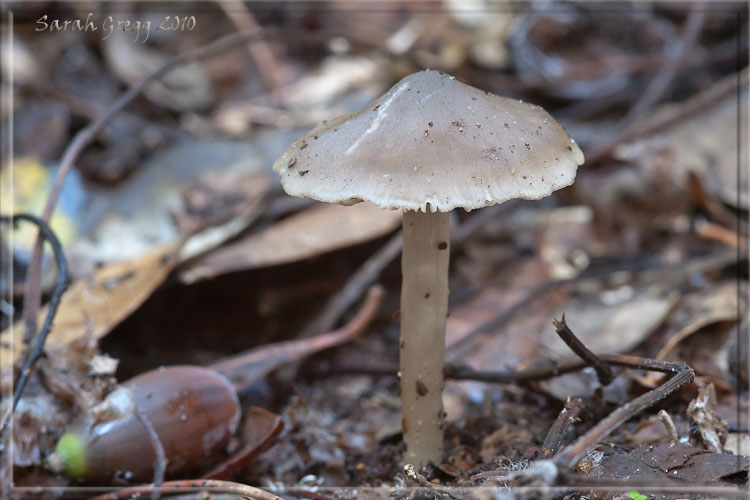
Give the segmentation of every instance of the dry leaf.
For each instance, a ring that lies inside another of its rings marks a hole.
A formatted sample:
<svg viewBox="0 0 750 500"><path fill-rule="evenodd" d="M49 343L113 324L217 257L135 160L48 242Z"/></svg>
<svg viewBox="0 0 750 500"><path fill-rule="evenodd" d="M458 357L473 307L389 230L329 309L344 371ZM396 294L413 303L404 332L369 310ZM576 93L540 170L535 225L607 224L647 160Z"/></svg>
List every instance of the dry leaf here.
<svg viewBox="0 0 750 500"><path fill-rule="evenodd" d="M475 369L500 369L514 367L521 359L537 355L539 332L549 325L554 311L565 299L559 294L548 293L542 300L536 300L526 306L506 323L496 328L492 328L470 339L466 336L478 327L483 325L528 296L529 292L548 280L547 267L536 258L516 261L513 266L506 266L502 275L502 286L487 287L474 297L450 309L450 314L446 323L446 345L447 359L452 362L468 363Z"/></svg>
<svg viewBox="0 0 750 500"><path fill-rule="evenodd" d="M697 396L690 403L688 407L687 412L691 420L696 426L702 441L706 448L715 453L723 453L728 431L726 422L719 416L715 413L714 408L717 403L716 392L713 384L710 384L700 389Z"/></svg>
<svg viewBox="0 0 750 500"><path fill-rule="evenodd" d="M568 324L577 337L590 349L597 354L615 354L628 352L648 337L664 320L667 314L676 302L677 294L659 293L652 288L647 287L635 289L629 286L606 291L598 298L584 297L575 298L557 313L561 318L563 311L568 319ZM543 331L541 343L554 357L576 359L569 347L559 338L552 327Z"/></svg>
<svg viewBox="0 0 750 500"><path fill-rule="evenodd" d="M662 174L679 186L688 187L687 174L694 171L705 183L705 188L714 196L729 204L747 209L747 197L739 194L748 192L747 177L737 175L737 170L740 165L747 165L747 144L744 136L741 150L742 156L738 161L738 137L737 133L738 121L738 110L747 110L747 92L742 92L741 97L741 106L737 101L737 95L733 95L689 119L685 120L657 135L618 147L615 153L617 157L630 161L649 171L655 168L654 158L661 157L665 160ZM742 118L746 122L746 113ZM738 179L742 184L738 185Z"/></svg>
<svg viewBox="0 0 750 500"><path fill-rule="evenodd" d="M215 466L211 471L203 476L204 478L225 479L233 472L248 465L261 453L271 446L275 437L283 428L284 424L280 416L255 406L251 406L245 410L245 419L242 431L243 446L228 459Z"/></svg>
<svg viewBox="0 0 750 500"><path fill-rule="evenodd" d="M398 211L384 211L368 203L360 203L350 207L336 205L320 204L287 218L259 233L223 247L199 259L180 276L183 282L190 283L229 272L264 267L298 261L367 241L384 235L395 229L400 223L402 214Z"/></svg>
<svg viewBox="0 0 750 500"><path fill-rule="evenodd" d="M63 346L89 335L98 339L105 335L144 302L165 279L174 266L179 246L171 245L151 252L133 261L110 264L97 270L91 275L83 277L73 282L62 298L52 329L46 341L46 346ZM17 359L22 349L23 326L18 322L11 328L7 329L0 334L0 359ZM47 306L39 312L39 324L41 324L47 312ZM11 331L13 336L11 344Z"/></svg>
<svg viewBox="0 0 750 500"><path fill-rule="evenodd" d="M646 445L630 453L604 458L596 475L600 479L624 480L633 482L653 480L666 480L677 479L675 486L696 482L705 484L719 481L736 480L741 484L745 482L750 468L750 457L711 453L705 450L687 446L662 443L658 445Z"/></svg>
<svg viewBox="0 0 750 500"><path fill-rule="evenodd" d="M709 327L737 320L738 309L737 298L737 283L733 281L726 281L706 290L702 290L685 296L681 304L670 317L668 324L669 331L674 332L654 357L661 360L681 360L690 362L699 360L701 365L693 367L701 373L706 371L701 368L706 367L712 374L727 373L727 370L710 370L710 365L715 364L711 358L727 358L723 354L727 347L728 327L709 331ZM636 378L647 387L654 387L665 375L650 371L646 376ZM718 387L726 390L727 386L724 376L714 380ZM693 338L694 333L706 331L705 338Z"/></svg>
<svg viewBox="0 0 750 500"><path fill-rule="evenodd" d="M737 319L738 308L737 299L737 285L736 281L726 282L706 291L701 291L685 298L685 304L676 314L672 326L678 330L658 352L656 359L667 359L670 352L674 350L677 345L689 336L707 326L722 321L733 321Z"/></svg>
<svg viewBox="0 0 750 500"><path fill-rule="evenodd" d="M270 177L264 166L263 154L256 145L244 142L220 140L194 140L180 142L158 152L145 161L133 175L115 187L107 189L89 189L88 210L75 221L82 228L79 237L65 248L75 277L87 274L96 263L107 263L117 261L131 261L159 246L173 244L182 237L198 228L203 228L198 234L193 234L183 249L182 260L214 248L246 228L259 212L260 204L271 183Z"/></svg>

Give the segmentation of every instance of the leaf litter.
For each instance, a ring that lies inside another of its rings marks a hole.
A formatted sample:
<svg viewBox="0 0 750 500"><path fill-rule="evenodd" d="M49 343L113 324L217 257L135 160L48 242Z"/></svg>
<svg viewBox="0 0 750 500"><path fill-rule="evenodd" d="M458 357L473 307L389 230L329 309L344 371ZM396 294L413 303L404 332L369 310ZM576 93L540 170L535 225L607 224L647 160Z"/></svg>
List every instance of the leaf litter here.
<svg viewBox="0 0 750 500"><path fill-rule="evenodd" d="M170 359L131 341L135 324L197 323L198 308L175 298L189 296L195 305L219 288L271 299L249 304L238 300L214 312L211 346L198 346L191 328L158 331L159 340L184 347L181 360L220 364L242 351L250 361L237 369L235 379L252 388L242 394L246 428L229 446L239 461L228 465L234 478L248 484L321 488L340 485L393 487L397 497L412 483L437 496L451 493L434 487L476 485L500 471L527 474L544 459L543 447L569 396L580 396L581 410L555 440L563 449L647 389L660 389L662 377L616 366L614 382L603 387L592 370L567 371L575 359L555 334L552 319L566 318L575 334L596 354L625 354L688 362L697 372L696 382L618 426L557 482L578 485L579 496L588 491L580 481L669 481L678 485L740 484L747 480L747 361L733 354L746 338L746 279L736 257L747 232L747 203L736 180L736 110L727 81L747 78L732 72L737 44L726 21L711 10L689 58L681 61L670 91L640 117L648 126L672 114L669 124L598 155L581 170L576 185L537 205L526 204L490 221L453 249L448 357L455 366L504 374L503 383L472 380L446 383L447 418L445 463L409 474L400 468L400 416L396 390L398 268L385 264L376 275L385 288L384 307L364 334L295 338L342 281L340 276L367 263L401 215L370 210L365 203L345 208L286 203L267 175L267 167L289 141L289 129L359 108L416 65L439 67L476 86L549 106L589 154L620 126L616 118L639 106L642 90L662 72L690 14L657 7L638 16L622 11L615 17L570 7L564 13L494 12L495 28L465 12L378 12L369 16L337 6L329 18L302 7L292 16L245 11L285 34L265 39L285 73L281 88L263 95L269 65L218 64L196 61L171 75L169 88L156 84L120 116L128 119L104 130L100 143L80 157L89 215L74 216L66 251L74 262L74 284L66 294L37 370L17 414L15 485L71 484L41 468L67 418L103 400L127 367ZM91 41L62 44L60 33L28 40L21 34L18 45L32 47L13 61L24 101L61 100L70 112L71 122L53 113L25 117L55 132L47 149L23 142L31 154L48 159L83 117L89 121L118 94L117 80L133 85L177 49L167 36L151 47L129 47L104 42L96 52ZM66 76L56 61L76 54L101 70ZM32 75L51 66L59 93L41 92ZM18 360L22 342L16 338L11 351L5 315L0 360ZM119 361L101 352L100 339L114 329ZM676 445L655 413L666 408L679 437ZM549 371L548 376L515 383L511 372ZM261 456L255 452L272 433L276 443ZM183 33L192 46L200 45L204 34ZM455 213L459 228L478 215ZM2 282L20 298L22 285ZM13 387L4 366L2 388ZM603 24L582 32L600 14ZM252 464L241 463L243 454L255 456ZM279 414L286 427L275 435ZM100 73L98 85L84 80ZM338 311L334 323L350 317ZM18 304L2 303L4 313Z"/></svg>

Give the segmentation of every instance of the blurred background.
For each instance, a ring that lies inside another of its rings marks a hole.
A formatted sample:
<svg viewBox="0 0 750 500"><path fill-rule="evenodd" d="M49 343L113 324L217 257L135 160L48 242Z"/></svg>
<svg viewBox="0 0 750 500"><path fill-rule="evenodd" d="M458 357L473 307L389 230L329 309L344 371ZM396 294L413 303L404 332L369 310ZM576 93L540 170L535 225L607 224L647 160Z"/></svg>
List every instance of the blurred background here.
<svg viewBox="0 0 750 500"><path fill-rule="evenodd" d="M574 185L536 203L520 201L471 213L456 210L454 225L460 236L452 251L448 360L480 369L517 369L570 356L550 325L564 310L572 329L596 352L629 353L687 361L718 390L721 409L736 425L747 360L736 355L746 333L746 259L748 192L747 150L748 8L743 2L497 2L478 0L351 2L5 2L2 46L3 106L4 152L0 174L3 211L42 213L64 152L76 134L109 110L118 97L176 56L238 31L264 34L180 65L127 104L80 152L67 176L50 224L64 245L73 281L47 345L64 350L74 344L118 360L116 378L124 379L156 366L180 363L208 364L243 350L326 332L351 315L345 311L365 293L361 286L342 310L321 318L322 311L369 258L381 266L374 279L386 286L385 305L367 333L347 346L311 357L298 370L278 372L254 385L250 400L276 412L290 411L304 398L306 425L319 425L336 438L318 437L304 457L293 460L295 446L282 447L277 463L258 466L254 476L294 482L309 472L322 484L357 484L366 474L352 464L379 450L400 427L394 378L360 375L341 380L320 373L359 366L395 367L398 350L399 258L383 250L400 226L400 214L361 204L344 208L286 196L270 167L289 144L320 121L361 109L405 75L427 68L443 71L474 87L541 105L563 124L587 156ZM459 469L517 453L540 436L528 419L551 401L592 392L591 377L573 375L528 388L450 382L446 389L446 408L454 425L452 454ZM18 360L23 332L19 322L11 350L8 325L21 319L35 229L21 224L13 233L3 232L0 319L5 360ZM47 298L56 276L50 253L43 258L43 296ZM632 386L654 387L653 379L623 381L608 401L620 401ZM53 22L89 18L98 30L54 29ZM472 421L496 441L465 435ZM38 464L47 443L39 437L37 452L26 457L29 464ZM367 477L386 480L394 470L388 465L374 472ZM540 429L553 421L557 408L543 410ZM346 478L333 470L345 463L354 467ZM511 421L498 424L499 407ZM115 23L130 20L128 32Z"/></svg>

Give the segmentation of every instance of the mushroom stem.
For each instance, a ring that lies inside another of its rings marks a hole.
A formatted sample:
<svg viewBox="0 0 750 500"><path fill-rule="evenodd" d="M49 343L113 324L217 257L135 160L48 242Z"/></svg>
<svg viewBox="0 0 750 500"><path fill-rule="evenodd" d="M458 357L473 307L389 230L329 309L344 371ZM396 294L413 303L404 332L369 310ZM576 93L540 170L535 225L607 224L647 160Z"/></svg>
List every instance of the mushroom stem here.
<svg viewBox="0 0 750 500"><path fill-rule="evenodd" d="M425 213L414 211L405 211L403 217L402 287L401 298L400 387L403 414L402 429L407 449L404 462L420 467L431 461L439 465L442 461L444 412L442 402L445 331L448 303L448 276L450 249L450 221L448 212Z"/></svg>

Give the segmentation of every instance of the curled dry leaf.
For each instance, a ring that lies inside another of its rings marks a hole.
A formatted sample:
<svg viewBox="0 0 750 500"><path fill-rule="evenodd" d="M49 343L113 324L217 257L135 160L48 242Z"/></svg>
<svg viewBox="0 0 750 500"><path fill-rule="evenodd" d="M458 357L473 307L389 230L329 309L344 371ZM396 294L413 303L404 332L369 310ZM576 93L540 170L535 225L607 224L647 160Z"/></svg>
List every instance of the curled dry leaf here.
<svg viewBox="0 0 750 500"><path fill-rule="evenodd" d="M715 388L713 384L709 384L699 390L698 395L690 402L687 412L690 417L692 422L698 427L698 432L704 445L711 451L715 453L723 453L725 444L727 439L727 423L713 411L717 401Z"/></svg>
<svg viewBox="0 0 750 500"><path fill-rule="evenodd" d="M364 242L384 235L395 229L401 223L401 213L397 211L385 211L365 202L349 207L335 205L319 204L283 220L261 232L220 248L195 261L189 268L182 272L181 279L185 282L190 283L229 272L289 263L317 256L338 249Z"/></svg>
<svg viewBox="0 0 750 500"><path fill-rule="evenodd" d="M203 476L204 478L217 479L225 479L233 472L247 465L256 457L271 446L275 437L283 429L284 424L280 416L255 406L251 406L247 409L242 431L242 447L228 459L215 466L213 470Z"/></svg>
<svg viewBox="0 0 750 500"><path fill-rule="evenodd" d="M262 199L270 187L270 178L263 167L263 156L255 144L211 139L180 142L153 155L127 180L112 189L92 189L89 193L88 209L77 222L82 234L66 250L75 277L89 272L95 263L133 260L161 245L171 245L188 233L193 233L181 253L181 260L197 255L217 246L246 228L258 214Z"/></svg>
<svg viewBox="0 0 750 500"><path fill-rule="evenodd" d="M710 366L716 363L715 359L721 359L720 364L726 358L728 327L717 327L726 326L737 320L738 309L737 296L737 283L733 281L726 281L706 290L701 290L685 296L679 305L670 316L667 327L671 334L655 356L658 360L700 360L699 366L695 367L699 373L709 371L709 375L716 373L726 373L726 370L712 370ZM655 387L657 382L664 377L660 374L652 372L638 380L650 387ZM701 339L693 335L704 330L709 334ZM726 389L726 382L723 377L716 382ZM714 329L708 330L712 326L718 326Z"/></svg>
<svg viewBox="0 0 750 500"><path fill-rule="evenodd" d="M615 155L647 169L652 168L652 158L657 154L668 158L668 168L664 170L675 185L688 187L688 174L692 172L700 177L704 183L704 187L710 194L735 207L747 209L747 196L741 195L750 189L746 176L737 176L738 166L748 164L746 137L740 149L741 157L737 158L738 142L738 109L746 113L747 105L747 91L741 93L739 104L735 94L691 118L682 121L659 134L617 148ZM747 117L745 113L743 118L745 128ZM743 183L738 185L738 180Z"/></svg>
<svg viewBox="0 0 750 500"><path fill-rule="evenodd" d="M62 346L91 335L97 339L105 335L144 302L165 279L176 263L176 254L179 250L179 245L171 245L166 248L157 249L133 261L114 263L103 267L88 275L75 280L63 296L50 333L46 342L46 346ZM0 359L17 359L21 352L23 329L20 322L0 333ZM47 313L47 306L39 312L39 325Z"/></svg>

